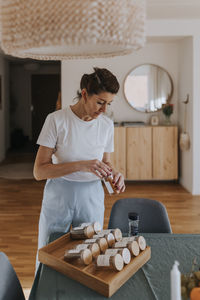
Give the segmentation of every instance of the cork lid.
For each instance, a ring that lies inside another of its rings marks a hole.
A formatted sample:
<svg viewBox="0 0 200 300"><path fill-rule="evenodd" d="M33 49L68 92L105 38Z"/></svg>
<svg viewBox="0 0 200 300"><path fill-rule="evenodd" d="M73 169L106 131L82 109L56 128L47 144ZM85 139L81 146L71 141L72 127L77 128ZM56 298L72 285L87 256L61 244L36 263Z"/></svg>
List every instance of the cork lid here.
<svg viewBox="0 0 200 300"><path fill-rule="evenodd" d="M129 219L134 221L135 220L139 220L139 214L135 212L130 212L129 211L128 216Z"/></svg>
<svg viewBox="0 0 200 300"><path fill-rule="evenodd" d="M114 268L118 271L121 271L122 270L124 266L124 262L122 256L119 254L117 254L111 257Z"/></svg>
<svg viewBox="0 0 200 300"><path fill-rule="evenodd" d="M143 236L139 236L138 238L137 236L137 240L139 247L141 250L145 250L146 246L146 241L144 237Z"/></svg>
<svg viewBox="0 0 200 300"><path fill-rule="evenodd" d="M108 248L108 244L107 241L103 236L102 238L98 238L97 241L99 245L101 251L104 252L106 252L104 251Z"/></svg>
<svg viewBox="0 0 200 300"><path fill-rule="evenodd" d="M99 222L95 222L94 221L93 226L95 233L97 233L101 231L102 229L101 224Z"/></svg>
<svg viewBox="0 0 200 300"><path fill-rule="evenodd" d="M125 264L129 264L131 260L131 254L128 248L124 248L122 251L122 256Z"/></svg>
<svg viewBox="0 0 200 300"><path fill-rule="evenodd" d="M122 233L120 229L118 228L114 229L113 228L112 232L114 236L116 241L120 241L122 238Z"/></svg>
<svg viewBox="0 0 200 300"><path fill-rule="evenodd" d="M80 252L81 254L81 258L85 265L87 265L91 263L92 261L92 253L89 249L85 249Z"/></svg>
<svg viewBox="0 0 200 300"><path fill-rule="evenodd" d="M138 256L140 251L138 243L135 241L131 241L127 243L127 246L130 251L132 255L137 256Z"/></svg>
<svg viewBox="0 0 200 300"><path fill-rule="evenodd" d="M105 237L107 241L109 247L113 247L112 246L115 242L115 238L113 234L111 233L107 233L109 234L105 235Z"/></svg>
<svg viewBox="0 0 200 300"><path fill-rule="evenodd" d="M92 225L88 225L88 226L84 228L84 232L85 236L88 236L86 237L91 238L94 234L94 230Z"/></svg>
<svg viewBox="0 0 200 300"><path fill-rule="evenodd" d="M100 253L100 248L98 244L97 243L93 243L90 247L91 253L92 251L92 256L95 257L97 257Z"/></svg>

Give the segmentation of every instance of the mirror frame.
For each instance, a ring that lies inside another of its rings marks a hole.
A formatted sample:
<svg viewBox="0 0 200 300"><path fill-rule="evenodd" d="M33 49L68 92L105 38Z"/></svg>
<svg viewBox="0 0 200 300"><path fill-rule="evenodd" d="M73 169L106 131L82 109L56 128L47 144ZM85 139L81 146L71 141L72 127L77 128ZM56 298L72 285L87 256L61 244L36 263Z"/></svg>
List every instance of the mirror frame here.
<svg viewBox="0 0 200 300"><path fill-rule="evenodd" d="M143 63L136 66L129 71L125 77L123 83L123 93L125 98L127 102L130 106L133 109L138 112L143 113L155 113L162 110L162 108L159 109L155 111L148 111L146 110L142 111L138 110L130 104L126 96L125 91L125 82L130 73L131 73L137 68L141 66L148 65L156 67L158 67L167 73L168 76L171 84L171 92L169 96L166 101L166 103L170 103L171 99L173 95L174 90L174 86L173 83L172 78L167 70L160 66L155 64L149 63Z"/></svg>

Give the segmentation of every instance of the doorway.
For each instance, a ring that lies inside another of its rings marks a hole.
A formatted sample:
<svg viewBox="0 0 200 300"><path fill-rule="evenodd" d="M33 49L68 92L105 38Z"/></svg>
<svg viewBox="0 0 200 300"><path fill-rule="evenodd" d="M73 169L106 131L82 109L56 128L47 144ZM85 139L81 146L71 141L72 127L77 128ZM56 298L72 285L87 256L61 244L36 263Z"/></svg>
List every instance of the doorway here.
<svg viewBox="0 0 200 300"><path fill-rule="evenodd" d="M56 110L56 103L60 89L60 74L35 74L31 76L31 98L32 106L31 104L32 116L32 143L35 144L36 142L45 120L48 114Z"/></svg>
<svg viewBox="0 0 200 300"><path fill-rule="evenodd" d="M36 142L46 117L50 113L56 110L56 103L61 86L61 66L60 62L54 61L37 61L28 59L9 58L9 98L8 123L7 134L9 134L9 141L7 148L5 161L9 163L18 162L33 162L38 148Z"/></svg>

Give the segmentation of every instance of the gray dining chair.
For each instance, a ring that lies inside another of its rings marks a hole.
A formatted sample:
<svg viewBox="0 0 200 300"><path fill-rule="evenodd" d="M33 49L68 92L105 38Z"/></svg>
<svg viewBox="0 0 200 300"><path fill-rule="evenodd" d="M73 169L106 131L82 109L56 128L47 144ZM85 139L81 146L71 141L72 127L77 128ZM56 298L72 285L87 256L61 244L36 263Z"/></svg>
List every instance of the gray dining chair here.
<svg viewBox="0 0 200 300"><path fill-rule="evenodd" d="M0 253L0 300L25 300L25 298L20 282L14 269L5 253L1 252Z"/></svg>
<svg viewBox="0 0 200 300"><path fill-rule="evenodd" d="M150 199L138 198L123 198L125 199L120 199L115 202L111 210L111 212L108 227L109 229L114 228L119 228L124 233L128 233L128 212L135 212L139 214L139 232L144 233L172 233L170 222L168 216L167 211L164 205L158 201Z"/></svg>

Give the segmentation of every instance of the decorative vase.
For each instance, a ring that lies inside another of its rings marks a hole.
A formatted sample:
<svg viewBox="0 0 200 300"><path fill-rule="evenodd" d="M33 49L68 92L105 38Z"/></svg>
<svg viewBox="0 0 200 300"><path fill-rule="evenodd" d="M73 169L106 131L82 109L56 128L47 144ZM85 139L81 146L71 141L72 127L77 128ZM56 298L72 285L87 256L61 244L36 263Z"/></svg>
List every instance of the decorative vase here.
<svg viewBox="0 0 200 300"><path fill-rule="evenodd" d="M190 138L188 133L184 132L180 134L180 138L179 142L180 148L182 151L188 150L190 147Z"/></svg>
<svg viewBox="0 0 200 300"><path fill-rule="evenodd" d="M171 115L165 115L165 125L171 125Z"/></svg>

